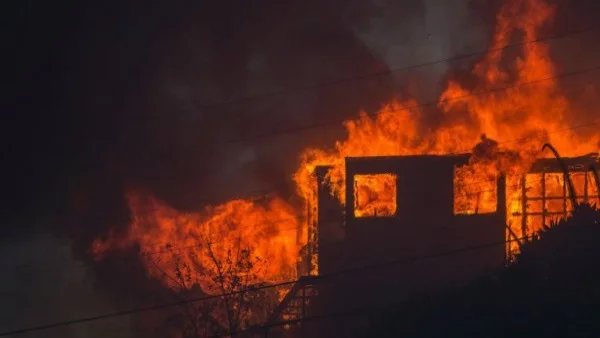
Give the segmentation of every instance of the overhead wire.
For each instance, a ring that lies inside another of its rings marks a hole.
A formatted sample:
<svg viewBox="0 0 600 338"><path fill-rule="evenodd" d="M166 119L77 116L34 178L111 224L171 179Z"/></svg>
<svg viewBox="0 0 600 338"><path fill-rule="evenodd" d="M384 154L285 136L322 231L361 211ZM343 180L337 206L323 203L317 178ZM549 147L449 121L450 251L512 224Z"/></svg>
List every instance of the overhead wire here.
<svg viewBox="0 0 600 338"><path fill-rule="evenodd" d="M458 101L491 93L517 88L547 81L555 80L588 73L600 70L600 65L592 67L564 73L553 75L543 78L479 91L455 97L447 98L443 100L436 100L425 103L406 105L399 109L396 109L366 113L360 116L345 118L297 127L266 134L259 136L226 141L222 144L230 144L250 142L257 140L305 131L306 130L343 123L349 121L358 121L368 117L373 117L383 114L400 113L410 109L416 109L439 104L443 102L447 102ZM247 192L248 198L258 200L272 193L272 190L261 189ZM600 124L600 119L566 128L565 131L579 129ZM505 144L519 142L536 137L534 136L525 136L509 140L499 141L498 144ZM473 148L466 148L439 155L453 155L471 151ZM562 130L547 133L550 135L562 132Z"/></svg>
<svg viewBox="0 0 600 338"><path fill-rule="evenodd" d="M252 137L231 140L224 143L234 144L250 142L282 135L291 134L303 131L321 127L329 126L334 124L338 125L348 121L358 121L366 117L370 117L397 112L401 112L412 109L421 108L447 102L458 101L491 93L509 90L547 81L561 79L600 70L600 65L569 72L554 75L550 75L544 78L528 81L482 90L467 94L428 102L402 106L401 110L392 110L378 111L370 113L366 113L357 117L341 118L324 122L311 124L303 126L290 128Z"/></svg>
<svg viewBox="0 0 600 338"><path fill-rule="evenodd" d="M548 135L564 133L570 131L600 124L600 119L589 122L568 127L548 133ZM298 216L271 221L265 224L265 226L270 226L281 223L296 221L301 221L305 219L305 216L298 215ZM47 264L44 262L33 263L27 263L14 266L5 266L0 268L5 269L21 269L31 267L33 266ZM499 141L499 145L516 142L521 142L530 139L536 138L537 137L532 135L509 140ZM172 253L173 248L165 249L147 252L141 252L142 255L147 257L163 253ZM440 155L441 156L463 155L468 149L447 153ZM190 246L186 246L183 250L186 250L200 247L208 243L199 244ZM283 231L292 230L297 230L304 225L299 224L289 229L283 229ZM481 184L481 182L473 182L464 186L473 186ZM488 191L472 191L471 194L483 193ZM80 263L79 266L85 266L85 263ZM225 234L224 230L221 234ZM220 242L218 241L213 243Z"/></svg>
<svg viewBox="0 0 600 338"><path fill-rule="evenodd" d="M297 279L264 285L250 287L230 292L207 296L190 298L173 302L152 305L152 306L141 307L93 316L63 321L21 329L0 332L0 337L25 333L78 324L139 313L164 309L182 305L243 294L273 288L293 285L302 279ZM520 238L480 244L431 254L398 259L371 265L367 265L354 268L350 268L327 274L312 276L317 283L321 281L346 275L359 273L375 269L379 269L403 264L453 255L469 251L481 250L500 245L504 245L514 241L521 241L532 238L531 236L525 236Z"/></svg>
<svg viewBox="0 0 600 338"><path fill-rule="evenodd" d="M265 97L284 94L290 91L312 90L333 85L367 79L395 73L434 65L460 59L483 55L487 53L499 51L515 47L545 42L596 31L600 31L600 27L590 27L576 30L543 38L534 39L505 45L500 47L486 49L486 50L448 57L424 63L416 64L390 70L337 80L328 83L294 87L288 91L273 93L265 93L216 104L203 105L201 108L207 108L222 105L227 105L261 97ZM362 115L358 117L352 117L285 129L272 133L251 137L229 140L215 143L224 145L233 144L246 143L278 136L295 133L326 126L364 118ZM507 87L502 87L478 93L474 93L460 97L452 98L454 100L458 100L480 95L486 92L496 91L529 84L536 82L545 81L559 78L562 76L546 78L529 83L523 83ZM248 198L259 199L272 192L272 190L264 190L263 189L248 192L243 195L253 195ZM421 104L403 107L403 109L412 109L422 107L431 106L443 101L433 101ZM564 77L576 75L587 70L576 72L564 73ZM366 113L367 116L376 116L383 112ZM599 69L600 66L588 70L591 71ZM388 111L385 113L400 112L402 111ZM218 200L211 196L210 200ZM445 100L450 101L450 98Z"/></svg>
<svg viewBox="0 0 600 338"><path fill-rule="evenodd" d="M140 256L147 259L148 257L164 254L172 254L176 252L201 248L211 244L221 243L228 239L222 238L222 239L185 246L170 245L166 248L150 251L140 251ZM305 220L307 216L300 215L261 222L255 234L251 235L251 237L258 237L264 234L260 231L262 227L270 227L281 223L294 222L301 222ZM28 268L36 266L45 265L50 262L46 261L38 262L40 261L12 266L4 266L0 268L5 269L19 269ZM299 230L305 225L301 223L290 227L275 229L279 232L283 232L295 230ZM469 191L467 195L472 196L482 193L495 192L495 189L486 189L484 190ZM462 188L477 186L487 182L479 181L461 185ZM223 237L231 233L231 231L226 231L224 230L213 235L217 237ZM519 185L507 185L507 189L516 189ZM76 265L83 267L89 265L85 262L81 262ZM105 252L109 254L118 250L114 249Z"/></svg>
<svg viewBox="0 0 600 338"><path fill-rule="evenodd" d="M47 329L55 327L68 325L85 322L93 321L112 317L121 316L134 313L158 309L166 307L173 306L173 303L169 304L160 304L155 306L122 311L110 314L96 316L61 322L25 329L0 333L0 336L3 336ZM568 73L564 73L559 75L509 86L497 88L459 97L454 99L464 99L464 98L491 92L508 89L540 82L584 73L594 71L600 69L600 66ZM297 280L260 287L258 287L243 291L244 292L252 290L256 290L264 288L288 285L297 281ZM187 302L194 302L219 297L227 296L225 293L217 296L206 297L199 299L191 299L185 301ZM600 121L595 121L587 124L572 127L564 130L565 131L588 126L599 124ZM517 142L521 141L527 138L516 139L502 142L500 143ZM502 246L515 239L511 240L506 240L501 242ZM376 115L381 112L370 114L371 115ZM180 305L180 303L175 303L175 305ZM298 130L302 130L306 127L304 127ZM516 240L521 240L525 238L521 238ZM318 278L324 278L324 276ZM421 106L425 105L417 105Z"/></svg>
<svg viewBox="0 0 600 338"><path fill-rule="evenodd" d="M198 108L201 109L236 104L261 98L285 95L295 92L308 91L330 87L342 84L356 82L379 77L392 75L398 73L458 60L471 58L484 55L490 53L527 45L540 43L569 37L600 30L600 27L586 27L564 33L523 41L512 43L508 43L502 46L493 48L488 48L479 51L450 56L426 62L365 74L338 79L326 82L302 86L297 86L286 88L288 89L272 92L268 92L242 97L227 101L202 105Z"/></svg>
<svg viewBox="0 0 600 338"><path fill-rule="evenodd" d="M361 80L384 75L388 75L393 73L417 68L458 59L472 57L490 52L496 49L488 49L488 50L480 52L461 55L420 64L378 73L364 75L359 77L343 79L323 84L291 88L292 91L298 91L316 89L348 82ZM579 34L597 29L589 29L570 33L560 36L555 36L551 38L538 39L504 46L497 49L504 49L531 43L536 43ZM47 328L55 327L64 325L52 324L29 329L0 333L0 336L3 336L33 331L39 331L40 327ZM276 136L293 132L319 127L325 125L322 123L288 130L272 135ZM563 77L579 74L600 69L600 67L595 67L585 70L562 74ZM534 81L526 83L522 83L516 86L511 86L496 89L498 90L512 88L541 81ZM599 124L600 120L592 123L575 127L569 128L569 130ZM280 95L289 93L289 91L284 92L263 94L265 95ZM507 141L498 143L518 142L528 137ZM250 98L246 97L234 102L229 102L224 104L236 103ZM249 140L235 140L231 143L246 142ZM110 317L104 316L95 316L96 320ZM540 80L543 81L559 78L557 76ZM430 103L417 106L424 106L433 104L435 103ZM368 114L370 116L375 116L380 113ZM454 99L463 99L469 96L475 95L469 95L464 97ZM74 324L82 321L81 320L75 320ZM91 321L89 317L83 321ZM508 242L503 240L502 245ZM118 315L126 314L125 311ZM221 295L212 298L225 296ZM206 108L206 105L201 108ZM491 90L485 92L492 92Z"/></svg>
<svg viewBox="0 0 600 338"><path fill-rule="evenodd" d="M287 90L274 93L264 93L219 103L203 105L199 109L234 104L262 97L276 96L296 91L311 90L333 86L345 83L361 81L366 79L379 77L396 73L430 66L460 59L484 55L487 53L495 52L516 47L546 42L583 34L591 32L600 31L600 27L588 27L546 37L508 44L503 46L494 48L490 48L480 51L447 57L431 61L388 70L354 77L350 77L320 84L316 84L308 86L299 86L293 87ZM250 137L222 141L215 144L227 145L245 143L301 132L308 130L342 123L346 121L358 120L363 117L348 117L350 118L338 119L324 122L289 128L272 133ZM257 199L273 191L272 190L260 190L250 191L244 194ZM403 107L403 108L410 109L435 105L439 101L432 101L426 103L410 106ZM373 113L367 113L367 116L376 116L382 112L375 112ZM210 201L216 201L224 198L210 197ZM467 98L460 96L457 100ZM575 74L565 74L566 76L577 75ZM547 80L554 79L549 77Z"/></svg>

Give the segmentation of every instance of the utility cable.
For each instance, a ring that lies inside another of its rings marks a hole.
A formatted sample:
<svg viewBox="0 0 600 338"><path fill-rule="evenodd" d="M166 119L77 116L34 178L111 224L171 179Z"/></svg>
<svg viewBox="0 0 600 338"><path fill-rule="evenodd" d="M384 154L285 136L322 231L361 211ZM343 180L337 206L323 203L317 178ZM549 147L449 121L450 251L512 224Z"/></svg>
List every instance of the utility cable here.
<svg viewBox="0 0 600 338"><path fill-rule="evenodd" d="M392 69L333 80L328 82L321 83L302 86L294 86L283 90L272 92L267 92L243 97L232 100L221 102L202 105L198 109L202 109L243 103L253 100L289 94L295 92L300 92L332 87L343 84L362 81L370 79L393 75L393 74L412 70L437 65L443 63L480 56L491 53L517 47L546 42L583 34L600 30L600 27L585 28L571 31L564 33L515 43L511 43L498 47L462 54L447 57L430 61Z"/></svg>
<svg viewBox="0 0 600 338"><path fill-rule="evenodd" d="M292 285L302 279L296 279L288 281L246 288L242 290L214 295L191 298L174 302L158 304L150 306L136 308L99 315L57 322L39 326L3 332L0 333L0 337L50 329L53 328L67 326L106 319L168 308L193 303L214 299L238 295L248 292L253 292L273 288ZM500 245L504 246L508 243L533 238L532 236L528 236L515 239L507 240L471 246L437 253L406 258L395 260L377 264L342 270L337 272L313 277L317 283L324 280L362 272L414 262L458 254L464 252L481 250Z"/></svg>
<svg viewBox="0 0 600 338"><path fill-rule="evenodd" d="M212 244L221 242L225 240L219 240L208 243L203 243L181 247L177 247L173 246L166 249L151 251L140 252L141 256L148 258L148 257L156 255L172 253L177 250L177 252L199 248L208 244ZM294 217L285 218L264 222L264 226L267 227L282 223L291 222L301 222L307 218L304 216L299 215ZM584 127L600 124L600 120L594 121L596 122L577 125L562 129L548 134L555 134L562 133ZM4 266L3 269L21 269L46 264L47 262L34 262L11 266ZM506 141L498 142L498 144L502 144L512 142L521 142L534 137L534 136L520 138ZM278 229L278 231L286 231L299 230L304 224L299 224L292 227ZM487 190L469 191L470 196L481 193L492 192L496 190L485 189ZM477 181L461 186L464 187L477 186L486 182ZM460 152L450 153L441 156L460 155L463 153L459 151ZM223 236L227 234L224 230L218 234ZM518 186L512 185L506 187L514 189ZM80 263L79 266L86 266L86 263ZM253 236L258 236L262 233L258 233Z"/></svg>

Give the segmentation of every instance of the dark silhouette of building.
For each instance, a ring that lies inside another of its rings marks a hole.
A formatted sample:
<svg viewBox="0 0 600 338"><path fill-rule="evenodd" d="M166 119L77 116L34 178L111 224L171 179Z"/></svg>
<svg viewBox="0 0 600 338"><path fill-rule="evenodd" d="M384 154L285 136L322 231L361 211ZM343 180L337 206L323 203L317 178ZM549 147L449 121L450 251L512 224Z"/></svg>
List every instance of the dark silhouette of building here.
<svg viewBox="0 0 600 338"><path fill-rule="evenodd" d="M288 319L365 310L376 310L396 302L450 290L461 286L477 277L506 263L506 239L511 237L507 229L507 210L506 181L503 175L496 180L496 207L494 212L469 214L456 214L454 209L455 181L454 177L456 168L466 165L472 154L451 156L409 156L345 158L345 201L344 206L332 195L325 176L331 167L318 167L316 171L318 186L317 222L312 227L314 241L309 244L308 253L316 253L318 260L318 277L302 277L271 317L272 323L282 319L281 314L286 313ZM548 196L543 189L547 175L564 175L555 159L544 159L536 162L529 173L521 178L522 201L520 210L513 215L521 217L524 235L532 234L526 224L535 217L550 220L552 216L566 215L568 195L564 180L558 196ZM356 208L360 205L359 178L371 175L385 175L393 178L395 194L391 200L395 205L380 212L357 213ZM598 166L598 154L565 159L572 177L583 174L583 180L575 186L586 190L576 194L581 201L600 203L599 193L588 170L591 166ZM320 323L302 324L314 327L309 336L344 337L361 328L361 321L342 316L338 320L314 321ZM526 186L528 179L532 184L541 186L542 196L531 196ZM564 207L559 212L550 210L548 201L559 200ZM532 212L529 204L530 200L543 201L540 212Z"/></svg>
<svg viewBox="0 0 600 338"><path fill-rule="evenodd" d="M341 297L351 301L344 308L358 304L378 306L426 292L431 292L463 283L489 269L501 266L506 258L503 244L470 251L459 251L465 248L480 246L485 243L500 243L504 240L506 231L506 199L504 179L500 178L497 183L497 205L495 213L468 215L454 215L454 168L468 163L469 155L454 156L418 156L346 158L346 200L343 214L338 212L341 207L327 190L323 175L325 169L319 170L319 185L323 187L319 195L318 241L317 246L319 269L320 275L343 274L347 271L380 265L380 267L349 274L335 285L335 290L352 292L352 297ZM361 175L375 175L392 174L395 179L396 205L392 214L378 215L374 213L366 217L358 217L355 213L357 194L356 178ZM449 256L444 253L455 252Z"/></svg>

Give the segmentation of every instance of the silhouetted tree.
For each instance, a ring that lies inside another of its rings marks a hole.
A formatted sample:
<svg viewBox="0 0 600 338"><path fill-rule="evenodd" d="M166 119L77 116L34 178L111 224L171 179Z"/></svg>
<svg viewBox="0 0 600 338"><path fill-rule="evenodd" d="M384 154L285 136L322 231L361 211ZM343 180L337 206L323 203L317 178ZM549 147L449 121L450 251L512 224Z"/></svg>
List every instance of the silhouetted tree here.
<svg viewBox="0 0 600 338"><path fill-rule="evenodd" d="M242 330L265 320L278 299L276 290L269 288L261 288L261 281L268 263L253 255L251 249L243 247L241 240L231 249L217 253L222 247L216 248L211 238L202 236L198 242L203 244L198 247L180 249L169 247L169 261L161 261L162 257L148 258L154 267L165 280L169 287L171 295L181 303L176 312L169 316L166 324L179 333L182 338L191 338L210 337L218 335L235 336L235 332ZM202 255L202 263L188 260L185 255L192 257ZM199 301L187 301L195 298L204 298ZM184 250L193 250L193 254L188 253ZM170 267L167 272L166 266Z"/></svg>

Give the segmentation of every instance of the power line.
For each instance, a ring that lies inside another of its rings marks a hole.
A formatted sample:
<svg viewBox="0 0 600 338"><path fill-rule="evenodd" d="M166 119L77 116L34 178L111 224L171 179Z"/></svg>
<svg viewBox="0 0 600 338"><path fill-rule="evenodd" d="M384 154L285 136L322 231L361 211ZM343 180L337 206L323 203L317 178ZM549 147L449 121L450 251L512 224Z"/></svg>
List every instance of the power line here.
<svg viewBox="0 0 600 338"><path fill-rule="evenodd" d="M526 85L550 80L584 73L600 69L600 66L572 72L561 74L554 76L513 85L504 87L494 88L488 90L475 93L452 99L461 99L466 97L470 97L486 93L505 90ZM598 120L590 123L574 126L550 133L551 134L577 129L594 125L599 124L600 120ZM498 142L501 144L516 142L518 142L534 137L533 136L529 137L524 137L516 139ZM458 154L458 152L444 154L447 155ZM378 112L368 115L376 115L382 112ZM433 102L428 104L439 103L437 102ZM422 106L424 105L416 105L415 107ZM387 114L391 111L386 111ZM31 265L30 263L25 265ZM469 151L469 149L464 151Z"/></svg>
<svg viewBox="0 0 600 338"><path fill-rule="evenodd" d="M173 253L173 251L181 251L199 248L208 244L218 243L224 240L219 240L217 241L212 241L209 243L203 243L182 247L171 247L164 249L153 251L140 252L143 257L146 257L163 254ZM270 226L281 223L290 222L296 222L305 220L306 216L295 216L297 217L284 218L266 222L264 222L264 226ZM548 133L549 134L557 134L595 125L600 124L600 120L568 127L563 129ZM43 265L47 262L36 262L9 267L10 266L1 267L4 269L20 269L38 265ZM498 144L503 144L515 142L521 142L528 139L535 138L535 136L527 136L525 137L498 142ZM280 231L284 231L299 230L303 225L299 224L290 228L278 229ZM440 156L460 155L463 154L463 149L455 152L444 154ZM492 192L495 190L480 190L469 192L469 195L488 192ZM485 182L481 181L479 181L463 185L463 187L467 187L479 185ZM218 234L223 235L227 234L224 230ZM507 188L514 188L517 186L507 186ZM79 266L85 266L85 263L80 263ZM257 236L262 235L259 233L252 236Z"/></svg>
<svg viewBox="0 0 600 338"><path fill-rule="evenodd" d="M472 53L449 57L420 64L416 64L386 71L368 74L356 77L341 79L327 83L301 87L293 87L291 91L309 90L336 85L337 84L367 79L384 75L389 75L398 72L425 67L454 60L482 55L491 52L498 51L510 48L549 41L577 35L589 32L598 31L600 28L594 27L574 31L563 34L516 43ZM277 132L246 138L230 140L222 142L217 142L224 145L231 144L245 143L278 136L300 132L316 128L328 126L342 123L346 121L362 119L362 117L338 119L330 121L285 129ZM590 69L569 73L564 73L563 76L556 76L515 85L488 90L463 96L440 101L434 101L405 107L406 109L424 107L434 105L440 102L455 100L459 100L473 96L478 96L485 93L508 89L534 83L566 77L599 69L600 67L595 67ZM260 97L265 97L284 94L288 92L284 91L275 93L266 93L242 98L231 101L214 104L204 105L201 108L237 103ZM257 199L271 192L270 190L249 191L248 194L255 195ZM382 112L367 113L368 116L376 116ZM392 110L385 113L397 112Z"/></svg>
<svg viewBox="0 0 600 338"><path fill-rule="evenodd" d="M430 66L454 60L482 55L491 52L498 51L510 48L549 41L577 35L589 32L598 31L600 28L594 27L574 31L558 35L510 44L500 47L488 49L481 51L449 57L428 62L389 70L382 72L373 73L351 78L340 79L324 84L318 84L307 86L293 87L290 91L296 91L317 89L321 87L326 87L338 84L378 77L384 75L389 75L398 72ZM284 135L345 122L351 120L357 120L362 117L357 117L353 118L337 119L332 121L291 128L273 133L246 138L230 140L216 143L225 145L250 142L262 139ZM280 95L288 93L288 91L282 91L274 93L265 93L246 97L230 101L201 106L201 108L208 108L216 106L238 103L260 97L266 97ZM252 198L258 199L272 191L270 190L261 190L255 191L250 191L245 195L256 195ZM439 101L435 101L418 105L406 107L407 108L414 108L430 106L435 104ZM367 115L374 116L379 114L379 112L367 114ZM575 74L565 74L565 76L575 75ZM210 200L216 200L213 196ZM462 96L455 99L462 99ZM472 96L480 95L476 93ZM554 79L549 77L547 80Z"/></svg>
<svg viewBox="0 0 600 338"><path fill-rule="evenodd" d="M481 51L457 55L444 58L419 64L415 64L399 68L347 78L340 79L325 83L306 86L300 86L292 87L285 91L258 94L251 96L241 98L230 101L204 105L199 108L206 108L237 103L261 97L275 96L284 94L295 91L311 90L328 87L344 83L359 81L391 74L408 70L421 68L460 59L478 56L495 51L499 51L511 48L555 40L578 35L590 32L598 31L600 28L596 27L592 27L571 31L566 33L525 41L509 44L499 47L486 49ZM343 122L352 119L352 118L315 124L287 129L274 134L268 134L247 139L240 139L225 141L224 144L231 144L249 142L255 140L297 132ZM436 103L436 101L415 106L416 107L422 106L425 107ZM270 191L256 191L256 195L264 195ZM378 113L367 114L370 115L377 115ZM255 194L253 191L248 194Z"/></svg>
<svg viewBox="0 0 600 338"><path fill-rule="evenodd" d="M597 66L589 68L557 75L544 78L502 87L498 87L461 96L438 101L433 101L426 103L407 106L403 107L403 110L388 110L384 112L379 111L365 114L367 116L376 116L380 114L387 113L401 112L407 109L423 107L435 105L441 102L459 101L466 98L479 96L484 94L506 90L528 85L582 74L594 71L600 70L600 66ZM224 143L238 143L249 142L256 140L304 131L310 129L322 127L354 120L359 120L365 118L363 116L332 120L331 121L283 130L276 133L268 134L252 138L244 139L232 140ZM556 134L571 130L579 129L600 124L600 120L595 120L591 122L578 125L548 133L550 135ZM535 136L527 136L510 140L499 141L498 144L505 144L519 142L529 139L537 138ZM254 195L256 199L269 194L272 190L261 190L248 191L248 194ZM472 147L443 154L444 155L456 155L462 152L468 152L472 151Z"/></svg>
<svg viewBox="0 0 600 338"><path fill-rule="evenodd" d="M303 317L296 319L286 320L264 325L257 326L253 326L245 329L238 330L229 333L211 336L211 338L218 338L229 337L230 335L248 332L264 332L270 329L278 327L300 323L335 317L341 316L345 317L353 315L358 315L363 314L367 312L368 308L360 308L356 309L342 311L338 311Z"/></svg>
<svg viewBox="0 0 600 338"><path fill-rule="evenodd" d="M199 248L208 245L222 242L225 240L214 240L216 241L205 242L198 244L180 247L178 246L171 246L167 248L151 251L144 251L140 252L140 255L145 258L152 256L177 252ZM306 216L299 215L294 217L281 218L279 219L261 222L260 227L266 227L282 223L291 222L300 222L306 219ZM53 261L39 261L37 262L33 262L12 266L2 266L0 269L10 269L15 270L33 267L34 266L46 265ZM303 227L303 224L298 224L291 227L281 228L277 231L283 232L287 231L298 230ZM485 190L469 191L469 196L481 193L494 192L496 189L487 189ZM477 186L486 182L482 181L476 181L468 184L462 185L462 187L468 187ZM221 231L216 234L222 236L230 234L227 231ZM516 188L518 185L507 185L507 188ZM250 237L262 236L262 233L256 233ZM84 262L77 265L82 267L88 265ZM106 252L113 252L116 250L109 250ZM61 259L61 260L53 262L66 261ZM255 230L260 231L260 228Z"/></svg>
<svg viewBox="0 0 600 338"><path fill-rule="evenodd" d="M575 125L547 133L549 135L554 135L564 133L570 131L584 128L594 126L600 124L600 119L596 120L593 120L589 122ZM431 153L424 153L421 155L435 155L444 156L459 155L471 152L473 147L470 147L441 154ZM515 143L537 138L535 135L531 135L518 138L500 141L496 142L500 145L503 145L511 143ZM255 190L248 193L257 196L252 199L257 200L267 195L272 193L272 190L259 190ZM402 112L399 110L386 111L386 113ZM380 113L378 111L377 113L369 114L367 115L376 115ZM361 118L350 118L346 120L359 119ZM595 69L600 69L600 67L596 67ZM392 154L390 156L397 156ZM414 155L420 155L418 154L411 154ZM327 165L326 163L321 165ZM399 156L404 156L402 155L396 155Z"/></svg>
<svg viewBox="0 0 600 338"><path fill-rule="evenodd" d="M157 310L224 297L234 296L248 292L252 292L272 288L291 285L301 280L295 279L290 281L246 288L242 290L214 295L186 299L175 302L166 303L120 311L106 314L57 322L40 326L3 332L0 333L0 337L50 329L53 328L72 325L133 314ZM379 269L392 266L458 254L464 252L484 249L495 246L504 245L507 243L533 238L532 236L527 236L516 239L507 240L471 246L432 254L410 257L377 264L341 270L337 272L324 275L314 276L314 278L317 282L328 279L375 269Z"/></svg>
<svg viewBox="0 0 600 338"><path fill-rule="evenodd" d="M293 87L287 91L282 91L274 93L265 93L246 97L230 101L201 106L201 108L208 108L216 106L238 103L261 97L267 97L285 94L291 91L299 91L316 89L354 81L360 81L365 79L388 75L398 72L430 66L450 61L477 56L496 51L532 44L555 40L563 38L600 30L598 27L593 27L574 31L549 37L542 38L510 44L500 47L487 49L483 51L468 53L404 67L349 78L341 79L326 83L307 86ZM362 117L338 119L330 121L285 129L277 132L247 138L235 139L216 143L225 145L232 144L245 143L278 136L300 132L308 130L342 123L346 121L362 119ZM261 190L255 191L250 191L245 195L253 195L258 199L272 191L270 190ZM424 107L438 104L438 100L426 103L405 107L406 109ZM489 91L481 93L475 93L462 97L452 98L458 100L471 96L477 96ZM580 72L565 73L563 77L579 74ZM369 116L375 116L381 113L379 112L366 114ZM560 76L540 80L542 81L560 78ZM513 87L499 88L490 92ZM515 86L525 85L530 83L523 83ZM596 67L589 70L596 70L600 67ZM213 196L210 200L216 200ZM392 110L386 112L396 112ZM533 81L532 83L540 81Z"/></svg>
<svg viewBox="0 0 600 338"><path fill-rule="evenodd" d="M567 73L560 74L544 78L507 86L494 88L440 101L433 101L426 103L407 106L403 107L403 110L388 110L384 112L375 112L365 114L368 116L375 116L386 113L386 114L404 111L406 109L416 108L434 105L440 102L459 101L466 98L479 96L484 94L506 90L528 85L582 74L594 71L600 70L600 66L594 67ZM271 136L277 136L306 130L354 120L356 121L364 118L363 115L358 117L353 117L299 127L281 131L277 133L268 134L255 138L233 140L225 143L234 143L249 142L253 140L268 138ZM600 124L600 120L593 120L590 122L569 127L548 133L548 135L552 135L561 133L572 130L580 129ZM261 189L247 192L248 195L255 195L250 199L258 200L272 193L272 190ZM532 135L498 142L498 145L519 142L537 137ZM439 155L458 155L462 153L466 153L472 151L472 147L445 153ZM430 155L436 155L434 152Z"/></svg>
<svg viewBox="0 0 600 338"><path fill-rule="evenodd" d="M367 116L376 116L381 114L385 114L397 112L401 112L408 109L421 108L438 104L444 102L458 101L491 93L517 88L542 82L560 79L583 74L595 71L600 70L600 66L596 66L579 70L550 76L543 78L484 90L455 97L418 104L403 106L401 110L397 110L379 111L352 118L337 119L319 123L311 124L303 126L285 129L275 132L242 139L236 139L224 142L224 144L232 144L243 143L290 134L301 132L306 130L338 124L353 120L357 121Z"/></svg>
<svg viewBox="0 0 600 338"><path fill-rule="evenodd" d="M443 100L403 107L405 109L416 108L457 100L461 100L466 98L478 96L483 94L501 91L546 81L558 79L590 72L600 69L600 66L589 68L548 77L501 87L493 88L457 97L450 98ZM339 120L317 124L310 125L292 129L273 134L265 135L259 138L271 136L277 136L283 134L296 132L327 125L334 123L340 123L351 120L358 120L364 118L364 116L360 116L354 118ZM589 123L573 126L560 131L551 132L550 134L572 130L599 124L600 120ZM527 139L534 138L534 135L510 140L498 142L498 144L503 144L516 142L520 142ZM366 114L368 116L375 116L384 113L400 112L404 110L391 110L393 111L377 112ZM444 154L445 155L453 155L472 150L467 149ZM522 45L530 43L543 41L539 39L534 41L524 42L515 45ZM253 139L230 141L230 143L245 142ZM257 191L257 195L260 194L264 195L271 192L261 191ZM596 29L586 29L588 30L578 31L577 34L588 31ZM505 46L497 49L503 49L508 47ZM488 51L495 51L493 49Z"/></svg>
<svg viewBox="0 0 600 338"><path fill-rule="evenodd" d="M530 239L535 238L535 236L525 236L520 238L478 245L471 246L423 256L401 260L397 260L378 264L342 270L342 271L325 275L313 277L317 283L321 280L329 278L333 278L348 274L360 273L366 270L377 269L383 268L399 264L431 259L458 254L465 252L472 251L481 250L500 245L505 245L512 242L519 242ZM276 323L251 327L221 335L214 336L214 338L222 337L226 337L232 334L236 334L245 332L262 330L300 322L313 319L320 318L327 315L320 315L318 316L312 316L305 319L302 318L293 320L288 320ZM348 313L347 310L341 313ZM336 312L335 315L342 314Z"/></svg>
<svg viewBox="0 0 600 338"><path fill-rule="evenodd" d="M262 93L243 97L223 102L203 105L198 108L202 109L241 103L257 99L283 95L295 92L309 91L317 89L335 86L342 84L361 81L374 78L391 75L397 73L431 66L452 61L484 55L488 53L500 51L512 48L550 41L578 35L599 30L599 26L571 31L566 33L509 44L499 47L482 50L475 52L468 53L451 56L431 61L372 73L339 79L323 83L300 86L290 87L286 90Z"/></svg>
<svg viewBox="0 0 600 338"><path fill-rule="evenodd" d="M330 86L352 81L362 80L368 78L391 74L391 73L425 66L457 59L475 56L480 54L489 52L495 49L491 49L484 52L468 54L431 62L423 64L406 67L402 69L398 69L385 72L386 74L379 73L366 75L352 79L343 79L322 85L315 85L303 87L292 88L293 91L309 90L317 88ZM550 39L537 39L537 40L520 43L503 47L496 49L502 49L547 40L552 40ZM15 331L6 333L1 333L0 336L3 336L11 334L22 333L30 331L37 331L38 329L33 330L29 329L26 331L19 332ZM581 33L582 31L561 36L562 37ZM517 142L523 139L516 139L518 140L506 141L509 142ZM599 69L600 67L596 67L590 70L590 71ZM274 95L280 95L286 93L277 93ZM574 75L574 73L570 74L564 74L565 76L570 75ZM243 98L240 100L246 100L249 98ZM506 241L501 244L504 244L511 241ZM219 296L226 296L224 293ZM299 130L307 129L304 127ZM599 124L597 122L592 125ZM55 325L50 327L57 327ZM430 104L420 105L423 106ZM100 316L106 318L108 317L102 316Z"/></svg>

